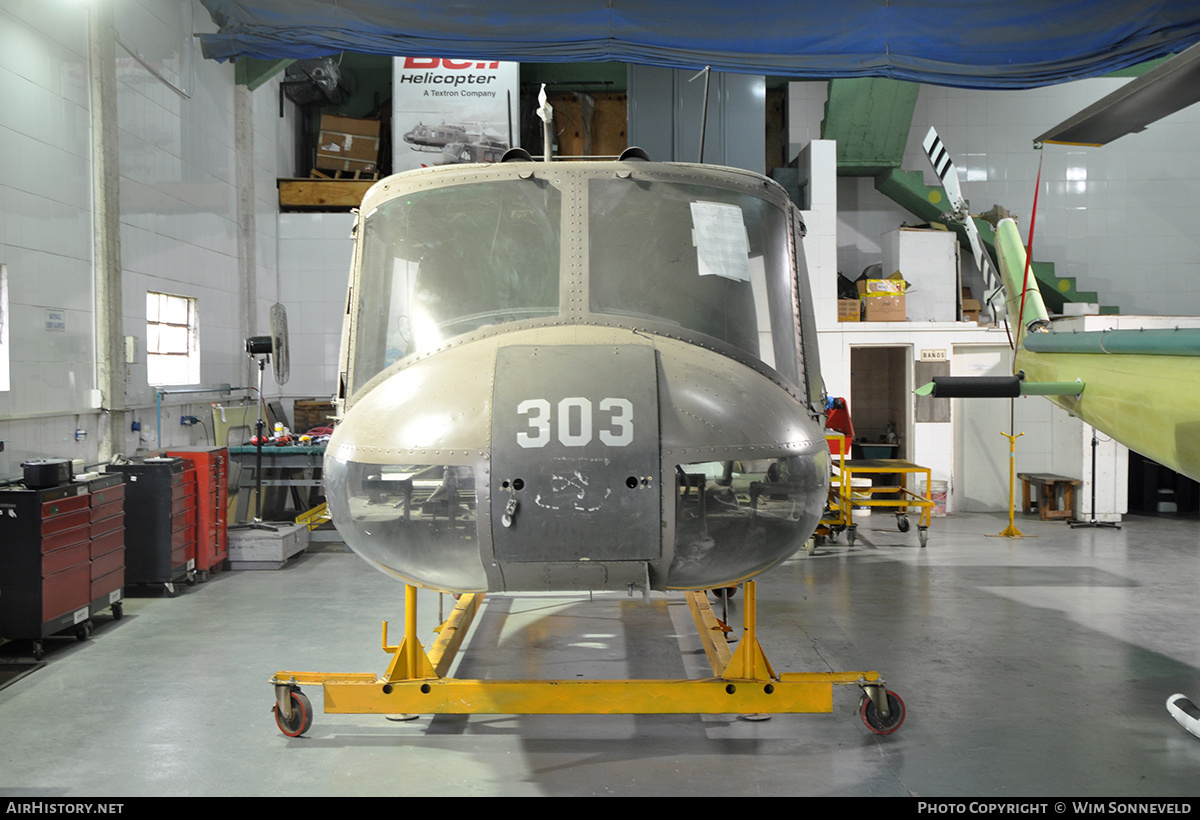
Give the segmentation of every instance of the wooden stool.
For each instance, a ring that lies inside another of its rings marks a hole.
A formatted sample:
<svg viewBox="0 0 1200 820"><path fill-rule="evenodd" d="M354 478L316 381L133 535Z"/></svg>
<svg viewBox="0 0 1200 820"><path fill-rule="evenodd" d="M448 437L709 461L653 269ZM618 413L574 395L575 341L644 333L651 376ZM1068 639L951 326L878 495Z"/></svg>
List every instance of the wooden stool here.
<svg viewBox="0 0 1200 820"><path fill-rule="evenodd" d="M1032 474L1022 473L1017 475L1023 482L1023 500L1022 513L1031 513L1031 485L1038 487L1037 504L1040 518L1044 520L1057 519L1069 519L1074 516L1073 505L1074 487L1081 484L1080 480L1053 474ZM1059 498L1063 499L1061 509L1057 502Z"/></svg>

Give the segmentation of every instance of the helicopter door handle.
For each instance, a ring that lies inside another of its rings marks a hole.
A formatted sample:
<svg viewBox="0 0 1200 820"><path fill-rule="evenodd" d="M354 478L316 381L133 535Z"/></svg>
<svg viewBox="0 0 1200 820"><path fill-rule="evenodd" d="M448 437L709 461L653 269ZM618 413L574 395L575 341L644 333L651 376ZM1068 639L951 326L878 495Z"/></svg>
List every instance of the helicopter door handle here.
<svg viewBox="0 0 1200 820"><path fill-rule="evenodd" d="M510 498L507 503L501 520L504 527L508 528L512 526L518 506L518 501L514 498Z"/></svg>

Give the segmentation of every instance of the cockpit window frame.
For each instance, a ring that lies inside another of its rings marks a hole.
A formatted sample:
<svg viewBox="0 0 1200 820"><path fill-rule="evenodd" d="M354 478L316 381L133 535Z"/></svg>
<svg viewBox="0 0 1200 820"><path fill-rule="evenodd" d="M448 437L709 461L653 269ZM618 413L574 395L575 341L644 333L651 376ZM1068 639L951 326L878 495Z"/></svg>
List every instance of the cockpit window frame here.
<svg viewBox="0 0 1200 820"><path fill-rule="evenodd" d="M429 168L390 177L372 186L365 197L356 226L357 233L348 293L347 314L341 356L343 387L340 393L347 407L396 370L438 351L411 354L362 380L354 372L358 330L354 299L361 288L363 227L383 202L423 190L506 180L539 179L558 189L561 195L559 291L559 315L486 327L447 340L439 350L517 329L571 323L607 326L637 330L700 345L726 355L763 373L808 404L812 396L821 392L818 362L811 360L816 344L804 345L802 333L815 334L815 324L804 322L809 283L801 287L796 276L806 274L802 238L804 229L797 209L779 185L759 175L737 169L675 163L617 162L520 162ZM797 374L783 374L760 359L717 338L664 322L592 311L588 297L590 283L588 197L589 182L597 178L623 179L635 182L668 182L712 186L759 198L780 209L788 223L789 285Z"/></svg>

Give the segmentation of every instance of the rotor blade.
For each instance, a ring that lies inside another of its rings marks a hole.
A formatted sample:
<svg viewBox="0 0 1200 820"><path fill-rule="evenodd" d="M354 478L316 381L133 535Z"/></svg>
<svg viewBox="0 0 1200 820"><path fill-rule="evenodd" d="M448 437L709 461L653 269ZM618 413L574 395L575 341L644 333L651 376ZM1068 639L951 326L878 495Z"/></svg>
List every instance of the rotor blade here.
<svg viewBox="0 0 1200 820"><path fill-rule="evenodd" d="M957 213L965 213L966 204L962 194L955 165L937 133L935 128L931 127L923 142L924 149L941 183L947 194L951 207Z"/></svg>
<svg viewBox="0 0 1200 820"><path fill-rule="evenodd" d="M1034 139L1035 144L1044 143L1101 146L1128 134L1142 131L1151 123L1200 101L1200 44L1195 44L1140 77L1129 82L1072 117Z"/></svg>
<svg viewBox="0 0 1200 820"><path fill-rule="evenodd" d="M988 291L994 294L1000 287L1000 279L990 262L990 259L984 249L976 226L968 211L966 200L963 196L956 168L950 155L935 129L931 126L923 142L924 149L934 169L946 192L952 210L950 217L963 225L976 265L983 275Z"/></svg>

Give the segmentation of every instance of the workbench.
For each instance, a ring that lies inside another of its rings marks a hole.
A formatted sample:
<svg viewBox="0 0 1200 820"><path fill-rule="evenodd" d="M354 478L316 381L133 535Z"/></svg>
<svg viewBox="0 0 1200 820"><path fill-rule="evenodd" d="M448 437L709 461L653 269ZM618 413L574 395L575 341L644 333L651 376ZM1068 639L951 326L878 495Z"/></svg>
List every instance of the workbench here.
<svg viewBox="0 0 1200 820"><path fill-rule="evenodd" d="M1040 520L1063 519L1071 519L1074 515L1074 488L1082 483L1079 479L1059 475L1042 473L1019 473L1017 477L1023 481L1023 491L1022 512L1028 515L1031 511L1031 490L1036 491L1036 501Z"/></svg>
<svg viewBox="0 0 1200 820"><path fill-rule="evenodd" d="M263 520L283 520L278 517L287 505L282 488L291 496L294 512L286 517L292 519L310 509L323 494L323 478L322 471L325 445L291 445L283 446L267 445L262 448L262 486L264 490ZM240 466L236 484L237 496L234 523L244 523L253 520L252 500L256 486L256 463L258 448L254 446L235 446L229 448L230 461ZM282 490L278 493L266 493L267 488ZM303 495L300 488L309 488L308 493Z"/></svg>

